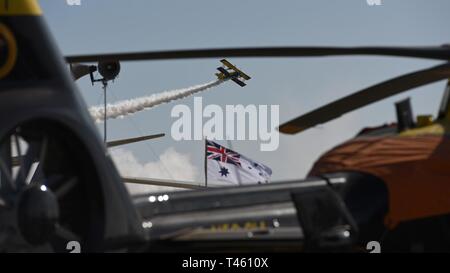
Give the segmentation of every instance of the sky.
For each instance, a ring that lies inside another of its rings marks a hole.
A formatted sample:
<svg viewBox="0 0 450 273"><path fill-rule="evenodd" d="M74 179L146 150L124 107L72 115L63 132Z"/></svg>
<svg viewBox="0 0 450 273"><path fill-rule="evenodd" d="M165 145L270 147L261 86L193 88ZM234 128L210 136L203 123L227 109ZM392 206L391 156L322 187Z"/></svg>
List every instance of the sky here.
<svg viewBox="0 0 450 273"><path fill-rule="evenodd" d="M310 0L280 1L252 0L238 1L194 0L164 1L132 0L81 0L81 6L68 6L65 0L40 0L46 20L63 55L180 49L257 46L355 46L378 45L407 46L439 45L450 43L449 31L445 26L450 26L450 0L382 0L382 6L369 6L365 0ZM356 91L395 76L436 65L440 61L385 57L357 57L303 58L228 58L253 78L244 89L230 82L200 94L204 104L217 104L223 107L228 104L279 105L281 123ZM375 126L395 121L394 102L411 96L414 114L436 114L446 82L439 82L389 98L297 135L281 135L279 148L275 151L261 152L259 141L232 141L233 149L272 168L274 181L291 180L305 177L315 160L327 150L352 137L365 126ZM179 103L193 107L194 97L159 106L132 116L108 122L108 136L110 140L163 132L167 134L166 138L121 147L111 151L119 169L123 174L160 178L169 178L193 181L199 184L203 183L204 145L203 141L175 141L170 135L171 126L176 119L170 116L172 108ZM196 60L123 62L119 78L108 87L108 102L112 102L155 94L167 90L183 88L212 81L219 59ZM101 85L92 86L88 78L78 80L77 85L88 106L102 104ZM141 186L134 191L146 190Z"/></svg>

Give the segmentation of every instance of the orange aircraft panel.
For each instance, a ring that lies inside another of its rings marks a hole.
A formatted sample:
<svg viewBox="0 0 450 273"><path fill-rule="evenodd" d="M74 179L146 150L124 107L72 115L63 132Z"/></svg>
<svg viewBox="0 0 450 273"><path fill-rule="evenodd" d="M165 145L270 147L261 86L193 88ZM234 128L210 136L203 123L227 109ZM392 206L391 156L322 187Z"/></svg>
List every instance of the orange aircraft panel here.
<svg viewBox="0 0 450 273"><path fill-rule="evenodd" d="M389 193L389 210L384 223L390 228L394 228L400 222L421 218L450 213L450 137L441 135L403 136L395 136L373 137L359 137L338 146L321 157L314 165L310 173L311 176L321 174L342 171L357 171L371 174L380 178L386 183Z"/></svg>

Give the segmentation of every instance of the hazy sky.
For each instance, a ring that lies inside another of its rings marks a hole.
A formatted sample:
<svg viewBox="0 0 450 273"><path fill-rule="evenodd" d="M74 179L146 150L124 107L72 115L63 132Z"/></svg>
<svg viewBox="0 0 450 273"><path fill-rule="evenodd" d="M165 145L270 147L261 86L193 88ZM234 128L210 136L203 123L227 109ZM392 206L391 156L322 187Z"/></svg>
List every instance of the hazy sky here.
<svg viewBox="0 0 450 273"><path fill-rule="evenodd" d="M449 42L450 0L383 0L383 6L368 6L365 0L321 0L269 1L261 0L247 1L183 0L178 1L118 0L82 0L82 6L68 6L65 0L41 0L47 21L63 54L99 53L170 49L247 46L339 45L344 46L375 45L440 45ZM253 59L237 58L228 59L253 76L247 87L242 88L230 82L201 94L204 104L233 104L280 105L280 123L288 120L331 101L383 80L440 63L435 61L380 57L334 57L330 58ZM295 136L281 136L279 150L272 152L260 152L258 141L233 141L234 149L271 167L274 180L290 179L304 177L314 161L321 153L356 134L362 127L378 125L396 120L393 102L411 96L414 114L436 114L445 82L440 82L377 103ZM163 139L125 146L118 151L122 165L139 165L128 168L142 175L161 177L188 178L203 182L203 169L204 143L200 141L174 141L170 135L170 128L175 119L169 116L174 104L182 103L192 106L193 96L187 99L139 113L132 117L109 122L109 138L115 139L162 132L169 134ZM109 102L116 101L213 81L218 59L198 60L138 62L123 63L121 75L109 89ZM100 86L92 86L87 78L77 82L88 106L100 104L102 100Z"/></svg>

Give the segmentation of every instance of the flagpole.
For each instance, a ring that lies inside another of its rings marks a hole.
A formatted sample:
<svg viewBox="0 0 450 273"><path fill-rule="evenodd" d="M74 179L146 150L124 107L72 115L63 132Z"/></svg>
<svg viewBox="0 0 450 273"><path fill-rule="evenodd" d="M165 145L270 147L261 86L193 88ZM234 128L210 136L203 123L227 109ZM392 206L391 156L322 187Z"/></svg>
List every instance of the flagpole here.
<svg viewBox="0 0 450 273"><path fill-rule="evenodd" d="M238 181L239 186L243 186L242 185L241 177L236 165L234 165L234 167ZM229 139L227 139L228 145L230 149L234 151L231 140Z"/></svg>
<svg viewBox="0 0 450 273"><path fill-rule="evenodd" d="M206 189L208 187L207 180L207 141L205 137L205 150L204 165L205 181L205 185Z"/></svg>

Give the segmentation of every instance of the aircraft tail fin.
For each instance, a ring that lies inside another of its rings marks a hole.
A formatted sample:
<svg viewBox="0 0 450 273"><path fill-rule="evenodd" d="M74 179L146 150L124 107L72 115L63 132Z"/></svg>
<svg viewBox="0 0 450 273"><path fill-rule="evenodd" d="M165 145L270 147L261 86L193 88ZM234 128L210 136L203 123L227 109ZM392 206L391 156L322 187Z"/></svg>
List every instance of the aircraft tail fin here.
<svg viewBox="0 0 450 273"><path fill-rule="evenodd" d="M444 120L442 119L449 120L450 120L450 79L449 79L446 86L441 103L439 111L438 118L439 119Z"/></svg>

